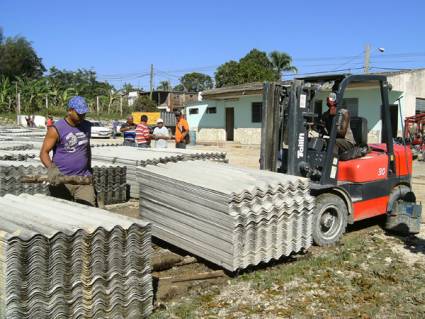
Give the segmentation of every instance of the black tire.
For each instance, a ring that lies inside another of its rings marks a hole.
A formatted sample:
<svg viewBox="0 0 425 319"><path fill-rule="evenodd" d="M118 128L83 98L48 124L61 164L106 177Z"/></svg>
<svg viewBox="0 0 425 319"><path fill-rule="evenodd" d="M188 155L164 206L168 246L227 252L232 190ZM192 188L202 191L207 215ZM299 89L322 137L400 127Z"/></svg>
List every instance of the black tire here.
<svg viewBox="0 0 425 319"><path fill-rule="evenodd" d="M316 205L313 217L313 221L312 234L314 243L319 246L328 246L336 244L341 238L345 232L347 224L348 214L347 206L342 198L334 194L327 193L317 196L316 201Z"/></svg>
<svg viewBox="0 0 425 319"><path fill-rule="evenodd" d="M399 185L395 187L394 187L390 194L388 203L388 207L387 211L389 214L392 210L393 204L398 200L404 199L406 195L407 194L411 191L409 187L405 185Z"/></svg>
<svg viewBox="0 0 425 319"><path fill-rule="evenodd" d="M394 204L398 201L415 202L416 198L409 187L405 185L399 185L394 187L390 194L387 209L387 218L384 227L388 232L393 233L404 236L417 233L416 223L411 220L403 214L399 215L398 212L393 212Z"/></svg>

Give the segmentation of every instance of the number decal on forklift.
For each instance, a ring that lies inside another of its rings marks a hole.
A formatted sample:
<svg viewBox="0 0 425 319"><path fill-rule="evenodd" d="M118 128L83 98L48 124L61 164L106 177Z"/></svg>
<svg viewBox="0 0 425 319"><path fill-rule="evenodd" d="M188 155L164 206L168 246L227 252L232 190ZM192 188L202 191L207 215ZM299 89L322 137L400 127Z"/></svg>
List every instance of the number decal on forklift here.
<svg viewBox="0 0 425 319"><path fill-rule="evenodd" d="M386 168L378 168L378 176L385 176L386 174Z"/></svg>

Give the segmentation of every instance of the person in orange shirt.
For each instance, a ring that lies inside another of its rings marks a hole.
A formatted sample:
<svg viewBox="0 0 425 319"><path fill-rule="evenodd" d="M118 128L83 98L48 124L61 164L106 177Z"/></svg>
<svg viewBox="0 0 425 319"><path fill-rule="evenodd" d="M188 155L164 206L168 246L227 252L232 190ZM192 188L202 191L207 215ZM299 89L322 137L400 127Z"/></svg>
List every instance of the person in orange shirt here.
<svg viewBox="0 0 425 319"><path fill-rule="evenodd" d="M186 147L186 139L189 138L189 127L188 123L180 111L176 111L175 113L176 119L176 125L175 136L176 148L180 148L185 149Z"/></svg>

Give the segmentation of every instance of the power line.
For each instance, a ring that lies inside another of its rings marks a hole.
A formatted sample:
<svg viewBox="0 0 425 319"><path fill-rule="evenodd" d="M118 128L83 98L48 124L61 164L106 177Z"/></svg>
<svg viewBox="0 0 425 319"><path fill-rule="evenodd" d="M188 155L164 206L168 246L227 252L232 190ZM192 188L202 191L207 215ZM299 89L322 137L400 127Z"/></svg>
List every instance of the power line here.
<svg viewBox="0 0 425 319"><path fill-rule="evenodd" d="M294 76L306 75L323 74L337 72L349 71L350 72L353 70L359 70L364 68L362 67L359 67L355 68L340 69L332 70L323 70L315 72L299 73L288 73L285 75Z"/></svg>
<svg viewBox="0 0 425 319"><path fill-rule="evenodd" d="M370 68L375 69L389 70L402 71L409 71L413 69L408 68L395 68L381 67L377 67L375 66Z"/></svg>
<svg viewBox="0 0 425 319"><path fill-rule="evenodd" d="M354 60L362 56L364 52L363 50L361 53L354 57L350 59L346 62L338 66L336 69L338 69L348 64Z"/></svg>
<svg viewBox="0 0 425 319"><path fill-rule="evenodd" d="M346 59L347 61L343 63L325 63L301 64L293 63L299 68L305 68L328 67L336 66L334 70L325 71L309 72L301 73L306 75L313 74L325 73L359 69L357 66L364 64L358 60L364 52L353 56L314 57L293 58L293 61L329 61L331 60L336 61ZM386 64L389 63L410 63L421 62L421 60L411 60L425 57L425 52L407 52L405 53L381 54L371 54L374 63L378 62ZM155 74L161 77L170 77L176 79L180 79L183 73L205 71L217 68L220 65L209 65L190 68L186 68L170 70L156 70ZM150 71L142 71L140 72L105 74L97 74L98 78L107 81L128 81L143 78L150 75ZM353 66L350 68L341 68L344 66Z"/></svg>

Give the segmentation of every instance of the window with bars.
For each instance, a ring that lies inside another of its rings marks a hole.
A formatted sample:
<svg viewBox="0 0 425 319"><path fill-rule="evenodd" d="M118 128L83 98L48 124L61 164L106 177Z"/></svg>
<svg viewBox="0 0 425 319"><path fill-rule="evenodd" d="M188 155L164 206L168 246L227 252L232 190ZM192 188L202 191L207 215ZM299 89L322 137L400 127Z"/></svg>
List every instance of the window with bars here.
<svg viewBox="0 0 425 319"><path fill-rule="evenodd" d="M207 107L206 112L208 114L213 114L217 113L217 111L216 107Z"/></svg>
<svg viewBox="0 0 425 319"><path fill-rule="evenodd" d="M357 98L344 98L343 101L342 106L349 111L351 117L358 117L358 109L359 99Z"/></svg>
<svg viewBox="0 0 425 319"><path fill-rule="evenodd" d="M253 102L252 105L252 123L261 123L262 121L262 102Z"/></svg>
<svg viewBox="0 0 425 319"><path fill-rule="evenodd" d="M425 113L425 98L416 98L416 114L421 113Z"/></svg>

